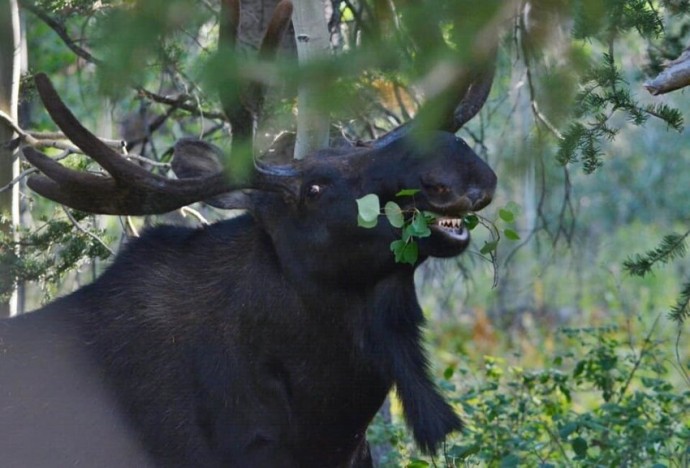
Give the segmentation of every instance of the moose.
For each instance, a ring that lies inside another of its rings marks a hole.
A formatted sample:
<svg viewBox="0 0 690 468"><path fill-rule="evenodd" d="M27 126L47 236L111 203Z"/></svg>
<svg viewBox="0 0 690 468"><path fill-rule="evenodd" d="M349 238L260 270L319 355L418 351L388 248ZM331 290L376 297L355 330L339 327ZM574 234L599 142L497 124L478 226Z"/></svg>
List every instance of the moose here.
<svg viewBox="0 0 690 468"><path fill-rule="evenodd" d="M432 454L451 432L462 430L461 419L445 400L431 379L421 337L424 318L415 293L413 271L429 257L457 257L471 241L462 217L490 204L497 182L495 173L455 132L478 111L489 90L486 81L470 84L453 114L463 116L452 127L418 133L409 124L368 143L320 150L305 159L273 165L256 160L250 179L236 180L224 173L217 148L201 140L181 139L175 146L172 167L178 179L160 177L127 160L84 128L62 101L46 75L35 76L38 93L51 118L71 141L107 171L108 177L68 169L30 146L23 149L26 159L42 173L31 177L28 185L39 194L70 207L92 213L135 215L165 213L199 200L221 208L245 210L242 215L200 228L162 226L151 228L129 242L99 279L39 310L0 322L0 454L3 466L43 466L366 467L372 465L365 430L394 386L417 445ZM388 247L401 231L384 221L371 230L358 227L356 199L373 192L383 202L396 200L405 211L421 210L435 214L429 237L419 239L419 257L414 265L396 262ZM395 197L402 189L419 189L413 197Z"/></svg>

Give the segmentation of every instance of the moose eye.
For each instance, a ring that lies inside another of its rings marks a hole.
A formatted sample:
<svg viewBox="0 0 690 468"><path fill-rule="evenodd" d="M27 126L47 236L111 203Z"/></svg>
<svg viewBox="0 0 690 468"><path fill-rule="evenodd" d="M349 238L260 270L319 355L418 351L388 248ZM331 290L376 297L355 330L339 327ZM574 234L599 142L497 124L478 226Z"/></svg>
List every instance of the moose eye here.
<svg viewBox="0 0 690 468"><path fill-rule="evenodd" d="M319 196L322 192L324 188L322 185L318 184L310 184L307 188L306 192L306 196L311 199L313 199Z"/></svg>

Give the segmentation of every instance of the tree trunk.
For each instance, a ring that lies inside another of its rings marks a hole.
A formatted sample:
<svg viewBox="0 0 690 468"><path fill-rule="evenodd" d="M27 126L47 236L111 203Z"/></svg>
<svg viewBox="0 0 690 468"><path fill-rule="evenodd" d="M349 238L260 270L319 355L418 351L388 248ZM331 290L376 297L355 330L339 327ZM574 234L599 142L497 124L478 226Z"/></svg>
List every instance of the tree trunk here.
<svg viewBox="0 0 690 468"><path fill-rule="evenodd" d="M18 6L17 0L0 0L0 110L9 116L13 121L17 121L18 96L20 72L20 26ZM7 148L4 144L13 138L15 132L9 125L0 121L0 187L5 187L19 175L19 163L17 151ZM19 200L18 185L14 183L13 187L0 192L0 212L4 217L4 222L0 220L0 232L6 236L14 237L14 227L19 218ZM0 317L14 315L17 311L17 297L16 292L10 300L0 302ZM0 275L6 275L10 273L0 264ZM13 281L12 277L2 279Z"/></svg>
<svg viewBox="0 0 690 468"><path fill-rule="evenodd" d="M330 50L330 44L323 0L299 0L295 5L293 20L299 63L302 68L312 61L327 58ZM295 159L301 159L313 151L328 146L329 120L318 100L323 98L322 94L317 92L318 84L304 79L299 86L297 104L298 113L297 122L297 134L295 146Z"/></svg>

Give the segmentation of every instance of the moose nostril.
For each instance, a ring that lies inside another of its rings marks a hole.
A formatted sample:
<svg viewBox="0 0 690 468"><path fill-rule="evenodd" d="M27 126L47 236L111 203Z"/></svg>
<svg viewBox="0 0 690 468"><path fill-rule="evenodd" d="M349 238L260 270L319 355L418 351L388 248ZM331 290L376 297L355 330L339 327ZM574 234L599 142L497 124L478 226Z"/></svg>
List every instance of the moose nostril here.
<svg viewBox="0 0 690 468"><path fill-rule="evenodd" d="M424 189L430 194L435 195L441 195L449 193L451 189L447 185L439 183L435 183L431 184L423 184Z"/></svg>
<svg viewBox="0 0 690 468"><path fill-rule="evenodd" d="M492 193L478 188L470 188L466 193L467 198L469 199L473 210L478 210L486 206L491 202L492 198Z"/></svg>
<svg viewBox="0 0 690 468"><path fill-rule="evenodd" d="M471 201L474 204L483 199L485 196L484 190L481 189L476 187L471 187L473 188L468 189L466 193L466 195Z"/></svg>

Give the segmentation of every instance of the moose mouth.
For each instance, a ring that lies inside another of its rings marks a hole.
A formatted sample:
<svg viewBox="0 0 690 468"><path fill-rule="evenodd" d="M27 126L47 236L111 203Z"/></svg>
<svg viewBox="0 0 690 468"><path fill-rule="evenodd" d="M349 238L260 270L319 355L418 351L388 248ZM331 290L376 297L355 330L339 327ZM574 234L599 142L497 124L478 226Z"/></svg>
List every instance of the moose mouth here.
<svg viewBox="0 0 690 468"><path fill-rule="evenodd" d="M461 243L465 243L469 241L470 235L469 231L465 225L462 217L453 218L449 217L438 217L433 224L429 225L431 230L451 240Z"/></svg>

